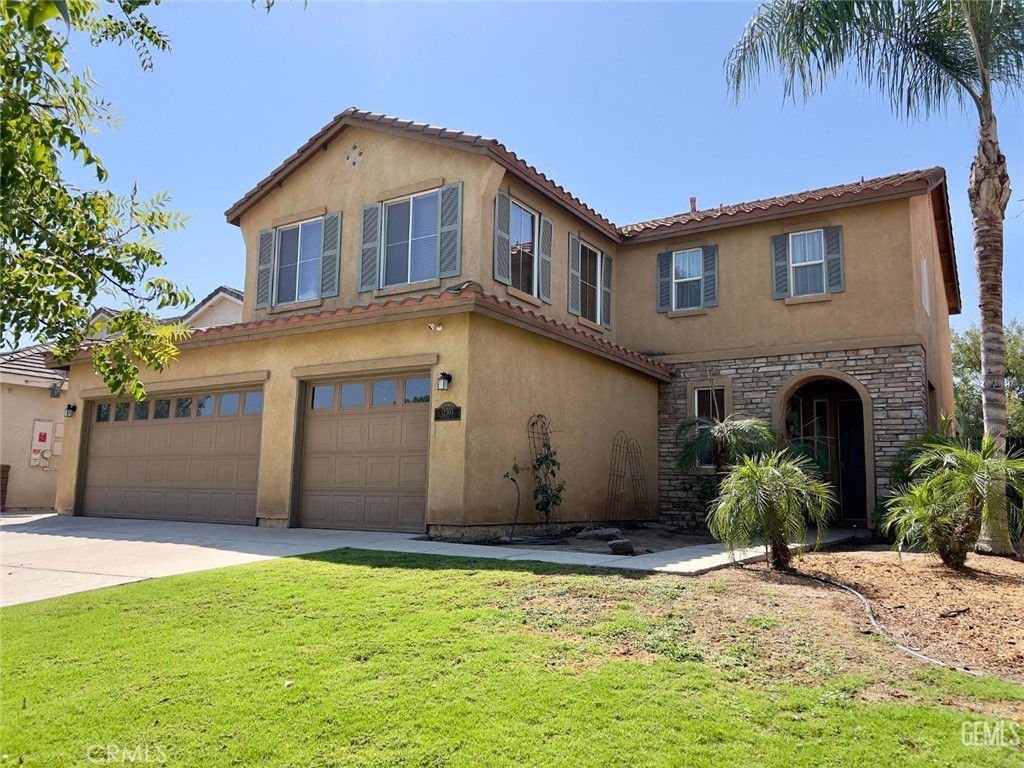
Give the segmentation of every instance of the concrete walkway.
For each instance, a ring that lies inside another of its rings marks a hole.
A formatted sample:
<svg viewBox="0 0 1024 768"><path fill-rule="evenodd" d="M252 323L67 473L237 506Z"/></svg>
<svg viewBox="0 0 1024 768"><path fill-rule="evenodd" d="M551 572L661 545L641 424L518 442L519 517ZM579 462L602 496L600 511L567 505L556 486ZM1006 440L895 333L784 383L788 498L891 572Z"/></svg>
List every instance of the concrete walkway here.
<svg viewBox="0 0 1024 768"><path fill-rule="evenodd" d="M283 529L213 524L7 513L0 517L0 605L5 606L154 578L282 557L343 548L516 561L528 561L694 575L727 566L732 562L752 562L764 559L764 550L760 548L736 552L733 560L720 544L697 546L629 557L614 555L447 543L425 540L414 534L304 529ZM830 530L827 544L854 539L855 531Z"/></svg>

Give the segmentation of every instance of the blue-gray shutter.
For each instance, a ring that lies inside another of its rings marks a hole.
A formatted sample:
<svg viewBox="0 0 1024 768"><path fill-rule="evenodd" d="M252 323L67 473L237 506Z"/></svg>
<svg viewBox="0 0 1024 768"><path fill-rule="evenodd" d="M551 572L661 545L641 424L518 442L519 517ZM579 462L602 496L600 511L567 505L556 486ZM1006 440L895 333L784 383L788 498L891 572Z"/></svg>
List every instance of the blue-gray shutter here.
<svg viewBox="0 0 1024 768"><path fill-rule="evenodd" d="M510 243L511 213L510 208L511 200L508 194L499 190L495 202L494 233L494 280L507 285L511 285L511 256Z"/></svg>
<svg viewBox="0 0 1024 768"><path fill-rule="evenodd" d="M339 295L339 269L342 229L342 212L334 212L326 214L323 220L322 261L320 297L332 297Z"/></svg>
<svg viewBox="0 0 1024 768"><path fill-rule="evenodd" d="M711 245L702 247L703 269L703 286L702 307L718 307L718 245Z"/></svg>
<svg viewBox="0 0 1024 768"><path fill-rule="evenodd" d="M834 293L843 292L845 288L844 277L844 258L841 226L824 227L825 258L827 293Z"/></svg>
<svg viewBox="0 0 1024 768"><path fill-rule="evenodd" d="M569 268L568 293L568 312L579 317L581 310L581 283L580 279L581 265L581 255L580 240L576 235L569 233L569 240L568 256Z"/></svg>
<svg viewBox="0 0 1024 768"><path fill-rule="evenodd" d="M789 277L789 234L772 236L773 299L783 299L790 296Z"/></svg>
<svg viewBox="0 0 1024 768"><path fill-rule="evenodd" d="M379 273L382 206L379 202L362 207L362 223L359 292L376 290L379 286Z"/></svg>
<svg viewBox="0 0 1024 768"><path fill-rule="evenodd" d="M552 304L552 263L553 241L553 221L541 215L539 233L539 276L538 287L539 298L546 303Z"/></svg>
<svg viewBox="0 0 1024 768"><path fill-rule="evenodd" d="M258 241L255 308L260 309L271 305L272 298L275 234L275 229L267 229L259 232Z"/></svg>
<svg viewBox="0 0 1024 768"><path fill-rule="evenodd" d="M455 277L461 274L461 235L462 213L462 182L456 182L442 187L440 191L440 207L438 273L440 278Z"/></svg>
<svg viewBox="0 0 1024 768"><path fill-rule="evenodd" d="M657 255L657 311L660 313L666 313L672 310L672 272L673 252L664 252Z"/></svg>
<svg viewBox="0 0 1024 768"><path fill-rule="evenodd" d="M611 327L612 292L612 257L604 252L601 258L602 275L601 282L602 297L601 304L601 324L606 327Z"/></svg>

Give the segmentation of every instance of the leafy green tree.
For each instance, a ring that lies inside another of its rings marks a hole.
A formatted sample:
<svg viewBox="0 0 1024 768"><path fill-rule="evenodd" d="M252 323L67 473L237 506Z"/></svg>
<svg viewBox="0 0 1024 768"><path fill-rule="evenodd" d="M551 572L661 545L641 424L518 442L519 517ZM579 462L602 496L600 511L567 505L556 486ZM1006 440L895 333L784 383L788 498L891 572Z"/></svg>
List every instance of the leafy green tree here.
<svg viewBox="0 0 1024 768"><path fill-rule="evenodd" d="M981 345L981 330L975 325L963 331L953 330L951 336L955 402L957 419L965 436L974 444L978 443L984 430L982 412ZM1007 436L1014 442L1024 441L1024 325L1017 319L1008 322L1005 329L1007 414Z"/></svg>
<svg viewBox="0 0 1024 768"><path fill-rule="evenodd" d="M802 545L806 544L808 518L817 525L818 543L822 539L829 514L835 503L834 491L829 484L821 480L814 462L806 456L795 456L786 449L752 457L744 456L730 471L721 484L719 497L714 503L708 518L709 531L732 551L762 543L768 547L770 567L777 569L789 569L793 557L788 544L792 539Z"/></svg>
<svg viewBox="0 0 1024 768"><path fill-rule="evenodd" d="M1008 529L997 532L1009 539L1020 535L1020 511L1006 500L1005 490L1008 484L1019 492L1024 490L1024 458L1019 454L1004 455L991 435L985 433L977 450L964 443L943 442L930 445L914 463L912 470L914 481L888 502L884 529L895 534L897 551L916 548L938 555L944 564L953 568L963 568L967 554L974 546L984 525L990 528L1005 525Z"/></svg>
<svg viewBox="0 0 1024 768"><path fill-rule="evenodd" d="M742 457L773 451L778 445L778 439L768 422L762 419L730 414L722 418L707 419L696 417L682 420L677 428L676 437L678 446L677 463L682 472L693 472L703 465L714 465L717 476L722 476L730 466L739 462Z"/></svg>
<svg viewBox="0 0 1024 768"><path fill-rule="evenodd" d="M993 436L997 449L1005 452L1007 427L1003 319L1003 234L1005 214L1011 193L1006 161L1000 147L994 103L997 95L1018 96L1024 91L1024 4L1019 0L917 0L834 2L819 0L770 0L762 5L727 58L726 67L730 86L736 94L757 80L763 67L777 70L783 79L785 96L793 97L798 85L806 100L849 66L870 87L889 97L894 111L907 117L944 111L949 106L976 108L980 130L968 190L974 228L974 246L979 286L982 343L980 347L984 429ZM1012 554L1010 541L984 533L981 548L999 554Z"/></svg>
<svg viewBox="0 0 1024 768"><path fill-rule="evenodd" d="M26 334L51 345L58 360L69 360L88 338L103 336L92 343L94 368L112 390L144 398L144 389L138 379L141 367L161 370L178 354L174 344L188 334L182 324L163 325L154 313L167 308L188 306L192 296L166 279L150 276L150 271L165 264L155 237L183 226L183 217L167 208L166 193L144 201L134 187L126 196L103 188L109 176L101 160L88 148L88 135L117 122L110 105L96 95L96 84L88 73L74 73L66 57L70 37L90 40L93 45L131 43L144 69L152 69L152 51L168 51L169 41L142 12L147 0L113 0L102 7L92 0L57 2L0 0L0 34L4 47L0 84L0 246L2 257L0 317L5 345L13 346ZM126 307L112 318L91 322L100 295L125 297ZM61 168L73 162L94 173L98 188L85 190L69 182Z"/></svg>

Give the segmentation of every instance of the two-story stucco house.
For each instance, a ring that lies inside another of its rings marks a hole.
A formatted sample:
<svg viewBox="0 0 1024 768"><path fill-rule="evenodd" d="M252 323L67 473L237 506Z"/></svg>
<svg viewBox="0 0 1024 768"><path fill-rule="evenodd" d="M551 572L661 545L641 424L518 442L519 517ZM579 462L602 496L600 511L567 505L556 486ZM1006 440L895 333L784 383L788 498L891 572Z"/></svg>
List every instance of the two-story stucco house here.
<svg viewBox="0 0 1024 768"><path fill-rule="evenodd" d="M79 470L62 474L57 505L64 513L464 534L506 526L514 516L516 492L505 476L515 461L528 461L527 422L534 413L549 416L566 491L559 521L573 524L604 518L613 441L620 430L637 440L643 456L649 510L682 523L702 522L696 484L675 469L674 427L683 416L740 412L772 418L781 432L816 445L843 501L837 516L846 524L867 525L898 447L952 405L947 316L960 309L944 172L936 168L617 227L492 139L351 109L340 114L227 211L227 220L241 229L247 255L242 322L204 329L182 344L180 360L162 374L146 374L149 399L141 406L112 399L82 357L70 364L70 395L81 415L66 426L66 464ZM519 521L535 521L528 478ZM440 419L442 403L457 405L458 418Z"/></svg>

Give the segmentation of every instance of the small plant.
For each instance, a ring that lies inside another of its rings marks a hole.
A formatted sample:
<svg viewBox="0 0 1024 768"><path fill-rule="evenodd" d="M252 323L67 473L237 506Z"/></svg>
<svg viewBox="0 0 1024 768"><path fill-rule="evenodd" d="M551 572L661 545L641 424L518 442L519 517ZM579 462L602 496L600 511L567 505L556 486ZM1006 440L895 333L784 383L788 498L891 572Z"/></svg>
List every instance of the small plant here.
<svg viewBox="0 0 1024 768"><path fill-rule="evenodd" d="M1024 458L1019 454L1002 455L991 435L984 435L979 448L975 449L964 443L940 442L928 445L911 466L910 474L915 479L888 502L884 527L895 536L895 549L900 552L915 547L939 556L943 563L952 568L963 568L968 553L976 546L983 524L993 525L996 520L1006 520L1011 529L1005 533L1020 535L1021 511L1007 499L1005 490L1008 485L1018 492L1024 489Z"/></svg>
<svg viewBox="0 0 1024 768"><path fill-rule="evenodd" d="M557 474L562 464L556 458L557 453L552 447L549 441L544 441L540 445L536 456L531 464L523 466L515 460L511 472L514 476L528 470L534 475L535 487L533 491L534 506L547 525L551 523L552 515L563 503L564 493L566 486L566 482L557 480Z"/></svg>
<svg viewBox="0 0 1024 768"><path fill-rule="evenodd" d="M721 418L708 419L697 417L683 420L677 428L676 437L679 447L677 463L682 472L693 473L701 466L714 466L716 475L720 477L727 471L728 467L737 463L744 457L774 451L778 446L778 439L767 420L731 414Z"/></svg>
<svg viewBox="0 0 1024 768"><path fill-rule="evenodd" d="M825 524L835 499L831 486L820 479L814 463L806 457L793 455L783 449L753 457L744 457L731 470L721 484L720 494L708 517L708 529L732 551L762 543L768 546L770 567L780 570L789 569L792 558L788 540L793 539L802 545L806 543L807 518L816 524L819 542L824 534Z"/></svg>

